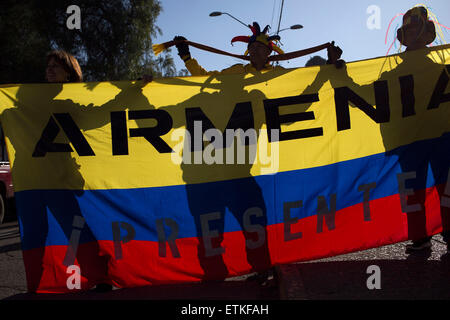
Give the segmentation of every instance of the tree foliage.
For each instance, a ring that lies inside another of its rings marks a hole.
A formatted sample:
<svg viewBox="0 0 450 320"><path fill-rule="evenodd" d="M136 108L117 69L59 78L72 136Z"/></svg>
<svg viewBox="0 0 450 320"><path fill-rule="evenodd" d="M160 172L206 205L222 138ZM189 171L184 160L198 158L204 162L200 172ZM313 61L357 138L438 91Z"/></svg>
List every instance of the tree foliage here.
<svg viewBox="0 0 450 320"><path fill-rule="evenodd" d="M129 80L138 78L145 73L152 73L156 76L173 76L177 73L171 56L166 54L156 58L151 53L152 38L161 33L155 22L162 8L159 0L76 0L51 0L45 1L35 0L21 1L1 0L0 5L0 72L0 83L44 82L45 78L46 53L53 49L64 49L77 57L82 68L85 81ZM81 9L81 29L69 30L66 24L72 13L66 13L67 8L74 3Z"/></svg>

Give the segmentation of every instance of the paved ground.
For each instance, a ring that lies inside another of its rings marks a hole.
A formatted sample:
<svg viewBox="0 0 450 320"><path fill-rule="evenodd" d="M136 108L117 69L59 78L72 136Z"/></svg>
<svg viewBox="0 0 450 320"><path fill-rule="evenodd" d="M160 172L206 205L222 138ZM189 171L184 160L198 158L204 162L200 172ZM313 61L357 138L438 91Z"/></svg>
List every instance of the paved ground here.
<svg viewBox="0 0 450 320"><path fill-rule="evenodd" d="M261 286L261 281L252 274L233 278L223 282L214 282L195 284L186 284L144 287L138 288L116 289L110 292L100 293L91 291L78 293L62 294L27 294L25 272L21 250L19 234L19 228L16 221L11 221L0 225L0 300L74 300L78 299L89 300L172 300L194 299L199 300L270 300L279 299L278 288L273 280L266 286Z"/></svg>
<svg viewBox="0 0 450 320"><path fill-rule="evenodd" d="M224 282L213 282L198 284L187 284L137 288L117 289L106 293L86 292L57 295L31 294L26 293L25 269L23 265L18 226L15 220L0 225L0 300L46 300L50 299L65 300L98 300L174 300L192 299L197 300L286 300L381 299L450 299L450 256L439 234L433 238L433 248L420 254L411 255L405 254L405 242L383 247L310 262L278 266L273 280L266 286L261 285L261 281L250 275L234 278ZM380 268L381 289L368 290L366 283L371 274L367 274L367 268L373 264Z"/></svg>
<svg viewBox="0 0 450 320"><path fill-rule="evenodd" d="M444 299L450 301L450 254L440 235L435 235L432 241L432 248L419 253L411 254L405 254L406 242L320 260L281 266L278 269L279 276L280 298L284 300L333 300L337 299L366 300L413 300L417 299L428 300ZM367 268L372 265L379 266L381 289L368 290L367 281L373 272L367 273Z"/></svg>
<svg viewBox="0 0 450 320"><path fill-rule="evenodd" d="M0 225L0 299L2 299L17 294L26 292L26 283L25 272L20 243L19 232L19 228L16 221L12 222L7 222Z"/></svg>

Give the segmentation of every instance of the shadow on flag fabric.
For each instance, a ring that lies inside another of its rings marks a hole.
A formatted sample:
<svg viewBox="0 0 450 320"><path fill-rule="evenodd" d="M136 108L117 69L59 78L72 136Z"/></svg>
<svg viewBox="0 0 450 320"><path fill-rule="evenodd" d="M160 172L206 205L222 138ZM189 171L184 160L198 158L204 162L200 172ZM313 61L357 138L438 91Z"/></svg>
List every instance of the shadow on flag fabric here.
<svg viewBox="0 0 450 320"><path fill-rule="evenodd" d="M11 163L28 289L34 292L69 292L74 275L70 270L78 270L82 291L104 282L123 287L214 280L264 270L278 264L317 259L423 237L450 229L450 193L449 176L450 154L450 46L441 46L391 56L348 63L342 70L329 65L252 74L213 75L209 77L185 77L157 79L146 85L139 81L61 84L17 84L0 86L0 116Z"/></svg>

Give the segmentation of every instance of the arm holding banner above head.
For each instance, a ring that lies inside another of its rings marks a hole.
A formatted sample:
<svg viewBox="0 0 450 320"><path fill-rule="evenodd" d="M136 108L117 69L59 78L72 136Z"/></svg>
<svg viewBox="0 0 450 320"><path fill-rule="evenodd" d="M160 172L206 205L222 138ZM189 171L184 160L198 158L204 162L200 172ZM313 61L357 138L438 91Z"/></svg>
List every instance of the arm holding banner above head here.
<svg viewBox="0 0 450 320"><path fill-rule="evenodd" d="M189 41L185 38L181 36L176 36L173 40L162 44L157 44L153 45L154 54L157 55L172 46L176 46L178 50L178 54L185 63L186 66L193 76L213 74L218 72L210 73L199 66L197 62L193 59L191 57L189 50L189 44L199 49L215 53L234 57L249 61L251 61L253 66L259 71L260 70L266 68L266 65L262 66L255 64L256 59L251 59L252 55L250 51L250 56L244 55L236 55L197 43ZM281 61L288 60L300 57L320 51L324 49L328 49L329 59L330 63L335 63L339 69L342 65L344 60L338 60L343 51L339 47L335 47L334 43L325 43L321 45L305 49L287 53L282 53L277 55L269 56L266 62ZM237 73L234 67L232 71L228 70L227 73ZM249 47L249 51L251 48L252 43ZM260 56L257 53L255 57ZM243 72L246 72L245 67Z"/></svg>
<svg viewBox="0 0 450 320"><path fill-rule="evenodd" d="M327 51L328 57L327 64L333 64L339 69L341 69L345 63L345 61L341 59L340 58L343 52L341 48L337 46L335 46L335 42L333 40L329 46L328 45Z"/></svg>
<svg viewBox="0 0 450 320"><path fill-rule="evenodd" d="M192 76L201 76L218 74L218 71L209 71L205 70L202 66L201 67L195 58L194 60L191 56L187 39L181 36L175 36L173 41L176 43L175 45L178 51L178 54L184 62L186 67Z"/></svg>
<svg viewBox="0 0 450 320"><path fill-rule="evenodd" d="M191 75L196 76L207 75L209 71L207 71L200 66L196 60L191 58L190 52L189 49L189 45L184 41L188 40L185 37L181 36L175 36L173 40L176 44L175 45L178 51L178 54L180 57L184 62L186 67L191 74Z"/></svg>
<svg viewBox="0 0 450 320"><path fill-rule="evenodd" d="M186 38L179 36L175 36L173 41L176 43L175 45L178 51L178 54L184 62L186 67L192 76L200 76L214 74L219 72L216 71L210 72L201 67L196 60L192 58L189 50L189 46Z"/></svg>
<svg viewBox="0 0 450 320"><path fill-rule="evenodd" d="M178 39L159 44L153 44L153 53L156 55L160 54L163 51L175 45L177 45L181 42L184 42L184 45L189 45L201 50L207 51L219 54L248 61L250 61L250 57L245 55L239 55L231 53L214 48L198 43L187 40L182 40L183 37L179 38L175 37ZM281 61L288 60L301 57L317 52L321 50L326 49L330 46L329 42L317 46L301 50L270 56L268 60L269 62L276 61ZM178 53L182 55L187 52L181 51Z"/></svg>
<svg viewBox="0 0 450 320"><path fill-rule="evenodd" d="M183 42L187 40L185 37L181 36L175 36L173 40L176 44L175 45L178 51L178 55L180 56L180 58L185 62L192 58L191 57L189 49L189 45L185 42Z"/></svg>

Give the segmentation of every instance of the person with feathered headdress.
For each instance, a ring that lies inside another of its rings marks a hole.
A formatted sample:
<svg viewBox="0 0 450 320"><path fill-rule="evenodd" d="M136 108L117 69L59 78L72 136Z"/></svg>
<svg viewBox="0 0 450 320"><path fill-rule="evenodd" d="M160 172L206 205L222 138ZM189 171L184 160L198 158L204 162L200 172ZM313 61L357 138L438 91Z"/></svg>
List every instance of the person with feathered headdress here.
<svg viewBox="0 0 450 320"><path fill-rule="evenodd" d="M268 25L262 30L257 22L253 22L253 25L248 25L248 26L252 32L252 36L240 36L234 37L231 41L231 43L240 42L248 43L247 51L244 54L249 56L250 64L245 65L241 64L237 64L221 71L222 74L245 73L253 72L257 71L270 70L274 68L268 61L270 54L274 51L283 55L283 51L272 41L281 39L279 35L269 36L267 33L269 29ZM186 67L190 72L194 76L206 75L210 74L219 73L218 71L209 72L202 68L195 59L191 57L188 44L181 42L176 45L180 57L185 63ZM174 41L187 40L182 36L175 36ZM276 68L284 69L282 67L278 66Z"/></svg>

